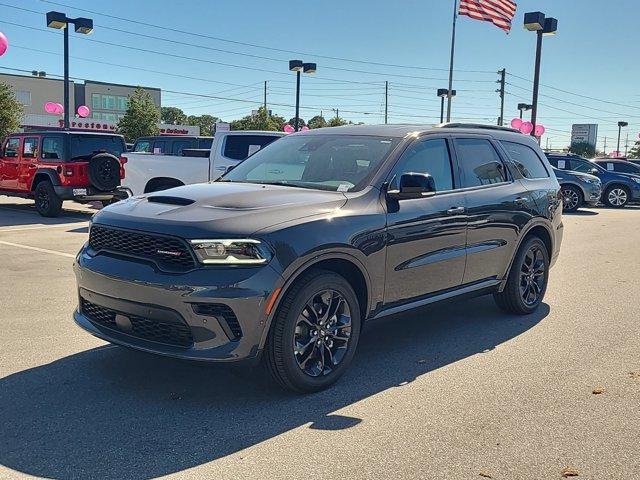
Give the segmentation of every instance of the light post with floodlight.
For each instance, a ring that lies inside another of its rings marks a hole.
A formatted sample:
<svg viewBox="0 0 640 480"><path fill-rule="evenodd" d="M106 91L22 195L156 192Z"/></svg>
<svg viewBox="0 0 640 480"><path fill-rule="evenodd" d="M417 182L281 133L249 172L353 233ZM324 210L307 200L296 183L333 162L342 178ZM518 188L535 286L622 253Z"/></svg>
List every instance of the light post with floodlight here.
<svg viewBox="0 0 640 480"><path fill-rule="evenodd" d="M523 103L519 103L517 109L518 109L520 113L519 118L522 119L523 117L523 111L527 111L532 109L532 105L527 104Z"/></svg>
<svg viewBox="0 0 640 480"><path fill-rule="evenodd" d="M294 130L296 133L299 129L299 112L300 90L300 82L301 72L312 74L316 72L316 63L304 63L300 60L289 60L289 70L295 72L296 72L296 98L295 109Z"/></svg>
<svg viewBox="0 0 640 480"><path fill-rule="evenodd" d="M448 95L448 89L444 88L446 89L438 89L437 92L437 96L441 98L441 108L440 119L440 123L444 123L444 102L446 97L447 99ZM452 98L456 96L456 90L452 90L451 95Z"/></svg>
<svg viewBox="0 0 640 480"><path fill-rule="evenodd" d="M557 19L551 17L547 18L542 12L525 13L524 22L524 28L527 30L537 32L537 39L534 80L531 121L534 127L530 135L535 135L537 116L538 93L539 89L540 71L542 43L543 36L555 35L557 31Z"/></svg>
<svg viewBox="0 0 640 480"><path fill-rule="evenodd" d="M621 129L622 127L626 127L628 126L628 122L620 121L618 123L618 131L617 146L616 153L617 151L617 156L620 156L620 147Z"/></svg>
<svg viewBox="0 0 640 480"><path fill-rule="evenodd" d="M46 14L47 25L49 28L60 29L64 30L64 113L64 129L67 130L70 128L69 115L69 36L68 27L70 23L74 24L76 33L89 34L93 31L93 20L86 18L77 18L75 19L69 18L63 13L52 11Z"/></svg>

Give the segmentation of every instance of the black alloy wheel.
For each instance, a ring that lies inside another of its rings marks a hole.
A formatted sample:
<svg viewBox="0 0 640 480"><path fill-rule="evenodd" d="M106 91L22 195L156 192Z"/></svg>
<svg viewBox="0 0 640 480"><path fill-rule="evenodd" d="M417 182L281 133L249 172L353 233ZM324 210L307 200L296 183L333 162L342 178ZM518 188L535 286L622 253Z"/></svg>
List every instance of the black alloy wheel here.
<svg viewBox="0 0 640 480"><path fill-rule="evenodd" d="M545 261L541 249L539 245L533 244L526 252L520 270L520 293L523 301L526 305L531 306L538 303L542 294L545 285L546 269Z"/></svg>
<svg viewBox="0 0 640 480"><path fill-rule="evenodd" d="M62 212L62 200L56 193L52 185L49 181L41 181L36 187L34 193L34 197L36 209L41 216L48 217L56 217Z"/></svg>
<svg viewBox="0 0 640 480"><path fill-rule="evenodd" d="M351 335L351 328L352 322L350 310L343 296L335 290L326 290L313 295L306 303L297 320L294 335L294 354L298 365L305 374L314 377L327 375L334 371L343 359L348 348Z"/></svg>

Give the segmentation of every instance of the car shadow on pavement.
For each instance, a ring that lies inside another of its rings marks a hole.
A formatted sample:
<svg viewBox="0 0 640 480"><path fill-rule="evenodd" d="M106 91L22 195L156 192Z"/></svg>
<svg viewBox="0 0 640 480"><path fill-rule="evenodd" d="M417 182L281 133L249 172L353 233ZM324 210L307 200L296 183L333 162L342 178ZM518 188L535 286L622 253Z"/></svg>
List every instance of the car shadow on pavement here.
<svg viewBox="0 0 640 480"><path fill-rule="evenodd" d="M63 225L71 223L88 222L96 211L63 209L59 217L49 218L40 216L36 210L34 204L3 204L0 205L0 227L25 227L39 225Z"/></svg>
<svg viewBox="0 0 640 480"><path fill-rule="evenodd" d="M570 212L563 212L563 215L572 216L592 216L599 215L599 212L592 210L576 210L578 211Z"/></svg>
<svg viewBox="0 0 640 480"><path fill-rule="evenodd" d="M69 356L45 365L16 373L0 379L0 464L23 473L50 478L146 479L182 471L234 453L298 427L340 431L368 420L333 413L342 408L391 388L406 388L417 378L447 365L490 350L530 329L548 315L549 307L544 303L535 314L521 317L505 315L497 309L490 296L444 304L368 324L364 330L354 362L339 383L327 391L303 396L286 393L270 383L261 368L246 369L195 364L144 354L113 346L100 347Z"/></svg>

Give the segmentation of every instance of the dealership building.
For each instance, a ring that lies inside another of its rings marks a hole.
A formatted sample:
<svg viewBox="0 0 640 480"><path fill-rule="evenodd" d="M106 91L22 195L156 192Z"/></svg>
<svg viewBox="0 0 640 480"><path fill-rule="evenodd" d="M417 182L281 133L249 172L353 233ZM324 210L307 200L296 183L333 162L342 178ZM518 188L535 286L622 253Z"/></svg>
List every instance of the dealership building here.
<svg viewBox="0 0 640 480"><path fill-rule="evenodd" d="M117 123L127 109L128 97L134 93L136 86L86 80L82 83L69 81L70 109L74 114L70 115L70 124L72 129L99 131L114 131ZM44 107L46 102L62 103L64 80L35 75L31 76L7 74L0 74L0 82L7 84L12 88L17 99L24 107L22 126L23 131L63 128L63 121L61 115L52 115L45 112ZM161 134L170 134L199 135L199 127L195 126L160 124ZM161 108L161 90L153 87L140 87L151 95L153 101L157 108ZM86 105L91 111L90 117L84 118L74 115L80 105Z"/></svg>

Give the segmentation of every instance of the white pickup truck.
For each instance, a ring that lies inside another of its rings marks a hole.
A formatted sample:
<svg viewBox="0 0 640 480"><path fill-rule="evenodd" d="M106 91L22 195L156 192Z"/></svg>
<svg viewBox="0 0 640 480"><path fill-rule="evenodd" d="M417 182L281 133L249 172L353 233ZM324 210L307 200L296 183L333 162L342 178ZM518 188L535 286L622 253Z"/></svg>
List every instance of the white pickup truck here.
<svg viewBox="0 0 640 480"><path fill-rule="evenodd" d="M230 167L234 166L261 148L283 136L284 132L262 131L225 131L216 133L210 151L202 149L185 150L181 156L158 153L161 149L154 149L156 153L150 152L128 152L122 155L126 160L124 165L125 177L121 183L121 189L131 196L146 193L163 190L183 185L212 181L218 178Z"/></svg>

